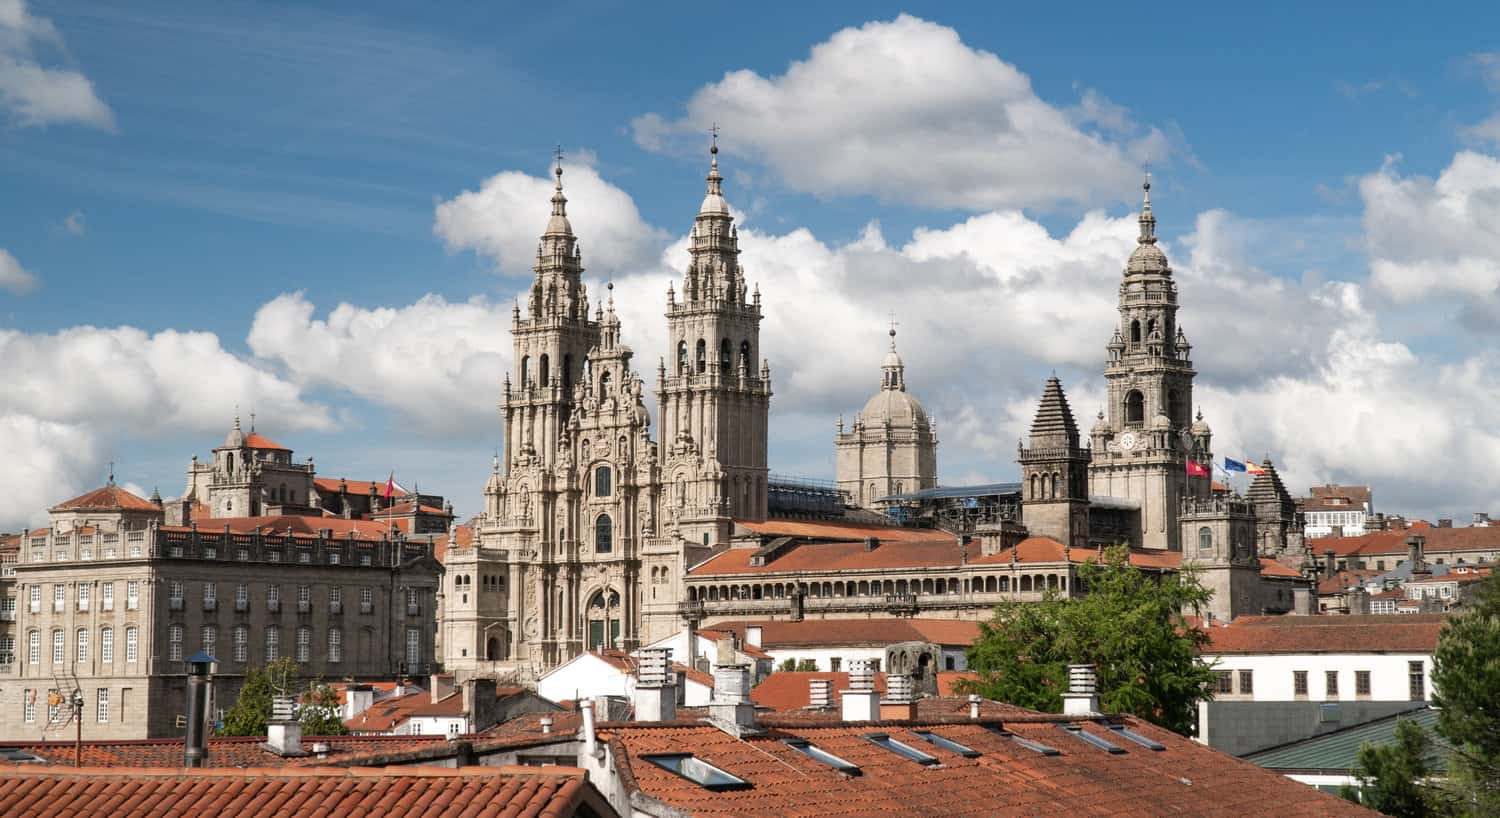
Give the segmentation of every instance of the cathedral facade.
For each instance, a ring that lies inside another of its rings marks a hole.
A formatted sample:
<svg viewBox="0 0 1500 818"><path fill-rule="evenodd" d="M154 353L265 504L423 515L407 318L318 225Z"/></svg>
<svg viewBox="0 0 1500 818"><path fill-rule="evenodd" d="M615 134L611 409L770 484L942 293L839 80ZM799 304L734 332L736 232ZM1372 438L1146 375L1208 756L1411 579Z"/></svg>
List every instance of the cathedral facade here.
<svg viewBox="0 0 1500 818"><path fill-rule="evenodd" d="M634 368L611 297L591 310L578 243L568 220L560 164L549 222L539 244L534 279L524 312L518 303L513 314L516 372L506 378L502 404L505 462L497 457L471 547L450 552L442 638L447 667L458 672L536 672L594 648L631 649L677 630L686 569L731 537L734 521L764 519L767 505L767 423L771 394L769 365L760 355L761 295L748 286L739 259L738 232L722 191L715 144L704 198L690 231L689 257L679 293L669 286L665 313L670 344L655 373L662 442L652 439L642 377Z"/></svg>

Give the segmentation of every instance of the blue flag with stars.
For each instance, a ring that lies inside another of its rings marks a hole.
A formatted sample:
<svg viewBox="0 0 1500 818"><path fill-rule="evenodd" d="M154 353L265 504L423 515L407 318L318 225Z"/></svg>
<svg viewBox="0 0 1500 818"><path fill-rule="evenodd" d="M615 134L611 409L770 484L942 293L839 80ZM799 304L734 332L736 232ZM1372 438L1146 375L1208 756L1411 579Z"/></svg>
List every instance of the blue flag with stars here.
<svg viewBox="0 0 1500 818"><path fill-rule="evenodd" d="M1246 465L1240 461L1225 457L1224 460L1224 468L1226 472L1236 472L1245 473L1247 469Z"/></svg>

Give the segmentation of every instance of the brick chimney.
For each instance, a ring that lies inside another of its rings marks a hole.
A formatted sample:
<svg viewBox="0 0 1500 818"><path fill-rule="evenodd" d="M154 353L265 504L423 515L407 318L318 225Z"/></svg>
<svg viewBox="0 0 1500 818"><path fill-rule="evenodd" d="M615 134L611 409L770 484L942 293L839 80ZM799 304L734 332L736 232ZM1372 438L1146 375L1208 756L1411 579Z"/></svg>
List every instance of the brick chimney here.
<svg viewBox="0 0 1500 818"><path fill-rule="evenodd" d="M654 648L638 650L637 677L634 694L636 721L649 722L673 721L676 716L676 694L675 679L669 667L670 650L665 648Z"/></svg>
<svg viewBox="0 0 1500 818"><path fill-rule="evenodd" d="M890 674L887 678L887 689L885 698L880 702L879 713L881 720L914 720L917 715L917 706L911 676L904 674Z"/></svg>
<svg viewBox="0 0 1500 818"><path fill-rule="evenodd" d="M874 673L872 664L868 659L850 661L849 682L849 689L841 691L841 717L844 722L864 722L877 720L879 714L877 693L874 689Z"/></svg>
<svg viewBox="0 0 1500 818"><path fill-rule="evenodd" d="M1089 664L1069 665L1069 692L1062 694L1064 715L1081 716L1098 715L1101 707L1097 690L1096 666Z"/></svg>

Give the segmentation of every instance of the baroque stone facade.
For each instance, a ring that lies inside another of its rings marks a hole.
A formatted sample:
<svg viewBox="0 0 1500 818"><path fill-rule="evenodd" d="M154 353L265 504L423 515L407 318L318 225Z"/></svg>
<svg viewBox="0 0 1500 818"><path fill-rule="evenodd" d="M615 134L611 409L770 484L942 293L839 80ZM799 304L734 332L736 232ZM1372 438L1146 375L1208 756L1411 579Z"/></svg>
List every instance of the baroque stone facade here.
<svg viewBox="0 0 1500 818"><path fill-rule="evenodd" d="M867 508L882 508L882 498L935 487L937 483L937 446L936 425L916 398L907 391L904 363L896 351L894 326L890 331L890 348L883 362L881 388L867 402L846 433L842 417L839 418L835 441L836 485L853 504Z"/></svg>

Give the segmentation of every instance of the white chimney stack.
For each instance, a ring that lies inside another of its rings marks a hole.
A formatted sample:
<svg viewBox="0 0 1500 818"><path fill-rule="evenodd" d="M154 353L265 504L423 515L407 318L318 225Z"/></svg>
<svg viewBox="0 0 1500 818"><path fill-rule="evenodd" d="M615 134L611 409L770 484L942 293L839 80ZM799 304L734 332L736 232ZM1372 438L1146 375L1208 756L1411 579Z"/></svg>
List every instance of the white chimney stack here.
<svg viewBox="0 0 1500 818"><path fill-rule="evenodd" d="M831 679L810 679L809 684L809 709L829 709L832 704L832 692L833 684Z"/></svg>
<svg viewBox="0 0 1500 818"><path fill-rule="evenodd" d="M591 758L595 756L597 748L597 741L595 727L594 704L592 700L584 699L578 703L582 714L582 737L584 745L584 753Z"/></svg>
<svg viewBox="0 0 1500 818"><path fill-rule="evenodd" d="M841 712L842 720L848 722L864 722L877 720L879 714L878 705L878 697L873 685L873 668L870 660L855 660L850 662L849 681L849 689L841 691Z"/></svg>
<svg viewBox="0 0 1500 818"><path fill-rule="evenodd" d="M714 668L715 685L709 707L709 721L721 729L738 737L757 734L763 731L755 726L754 705L749 699L749 666L744 664L721 664Z"/></svg>
<svg viewBox="0 0 1500 818"><path fill-rule="evenodd" d="M676 695L674 680L669 667L670 650L663 648L641 649L638 653L637 679L635 689L635 706L636 720L644 722L654 722L671 721L675 719Z"/></svg>
<svg viewBox="0 0 1500 818"><path fill-rule="evenodd" d="M916 718L916 705L911 676L903 674L888 674L887 679L887 689L885 698L880 703L880 720L911 720Z"/></svg>
<svg viewBox="0 0 1500 818"><path fill-rule="evenodd" d="M763 632L762 626L747 626L745 632L745 640L748 645L760 648L762 644Z"/></svg>
<svg viewBox="0 0 1500 818"><path fill-rule="evenodd" d="M968 696L969 708L969 712L971 720L976 720L980 718L982 697L977 694L971 694Z"/></svg>
<svg viewBox="0 0 1500 818"><path fill-rule="evenodd" d="M301 745L301 722L296 718L294 697L279 695L272 698L272 717L267 726L267 740L262 747L282 757L295 757L308 755Z"/></svg>
<svg viewBox="0 0 1500 818"><path fill-rule="evenodd" d="M1081 716L1099 715L1100 710L1100 702L1097 690L1096 667L1090 664L1069 665L1069 692L1062 694L1064 715Z"/></svg>

